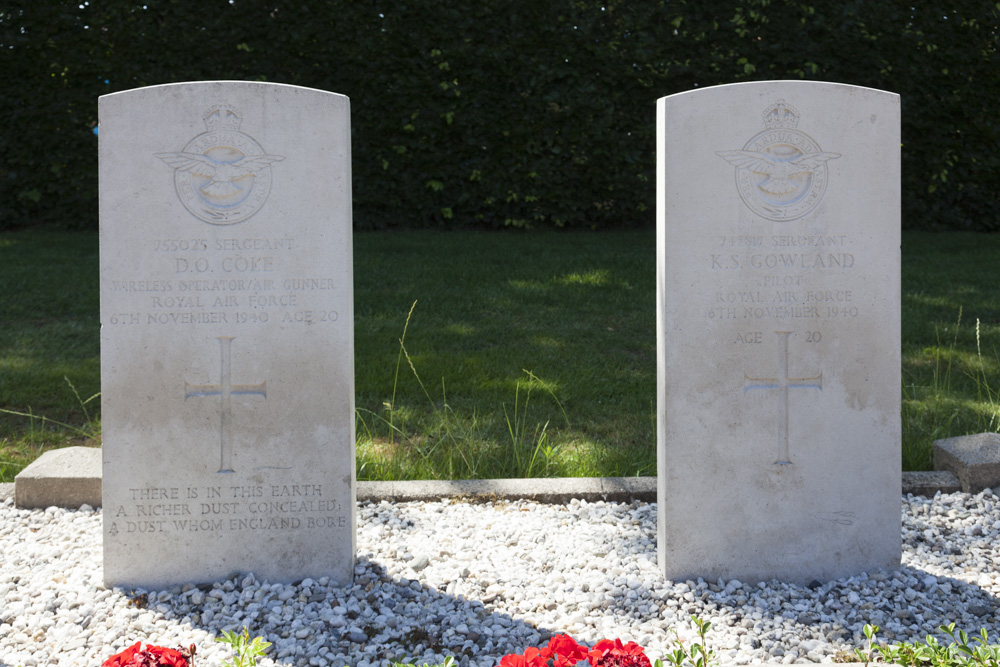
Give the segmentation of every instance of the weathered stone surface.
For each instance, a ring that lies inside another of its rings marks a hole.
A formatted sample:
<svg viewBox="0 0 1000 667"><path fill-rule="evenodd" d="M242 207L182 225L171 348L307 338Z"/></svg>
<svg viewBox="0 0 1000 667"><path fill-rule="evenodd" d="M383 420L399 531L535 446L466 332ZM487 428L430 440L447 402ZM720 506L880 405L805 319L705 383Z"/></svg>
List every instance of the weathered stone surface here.
<svg viewBox="0 0 1000 667"><path fill-rule="evenodd" d="M950 471L916 471L902 473L902 493L932 497L938 492L945 493L952 493L961 491L961 486L958 477Z"/></svg>
<svg viewBox="0 0 1000 667"><path fill-rule="evenodd" d="M291 86L243 82L207 82L149 87L100 98L101 304L105 583L154 587L185 581L207 581L241 570L275 582L327 575L345 584L352 579L355 537L352 239L349 100L341 95Z"/></svg>
<svg viewBox="0 0 1000 667"><path fill-rule="evenodd" d="M779 579L802 583L897 566L900 558L900 157L898 96L882 91L830 83L777 81L728 85L661 98L658 108L659 557L667 578Z"/></svg>
<svg viewBox="0 0 1000 667"><path fill-rule="evenodd" d="M997 489L1000 485L1000 433L981 433L934 441L933 446L933 455L935 469L953 472L958 478L962 491L976 493L986 488Z"/></svg>
<svg viewBox="0 0 1000 667"><path fill-rule="evenodd" d="M74 446L46 452L20 472L15 478L15 504L19 507L30 509L54 506L69 508L77 508L85 504L97 507L102 504L101 448Z"/></svg>

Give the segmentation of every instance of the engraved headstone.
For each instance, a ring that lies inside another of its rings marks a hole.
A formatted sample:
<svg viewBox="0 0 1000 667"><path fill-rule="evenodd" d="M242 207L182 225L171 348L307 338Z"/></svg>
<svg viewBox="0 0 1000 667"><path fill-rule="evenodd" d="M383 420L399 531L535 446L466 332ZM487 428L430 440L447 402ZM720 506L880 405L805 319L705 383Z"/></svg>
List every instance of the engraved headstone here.
<svg viewBox="0 0 1000 667"><path fill-rule="evenodd" d="M658 557L667 579L682 580L696 577L805 583L898 566L900 558L900 147L898 95L841 84L778 81L720 86L669 96L658 100Z"/></svg>
<svg viewBox="0 0 1000 667"><path fill-rule="evenodd" d="M355 542L352 236L349 100L342 95L292 86L243 82L206 82L155 86L104 96L99 101L104 583L150 587L214 580L238 571L276 582L323 576L345 584L353 577Z"/></svg>

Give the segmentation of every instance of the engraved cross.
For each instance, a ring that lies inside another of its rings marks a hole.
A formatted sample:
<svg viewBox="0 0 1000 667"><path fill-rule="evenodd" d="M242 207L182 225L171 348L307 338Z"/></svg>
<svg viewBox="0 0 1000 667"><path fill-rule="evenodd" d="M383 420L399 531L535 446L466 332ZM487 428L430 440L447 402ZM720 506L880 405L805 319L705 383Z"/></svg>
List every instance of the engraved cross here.
<svg viewBox="0 0 1000 667"><path fill-rule="evenodd" d="M210 385L195 385L185 382L185 400L190 397L199 397L220 396L220 438L221 442L220 473L227 473L232 472L232 444L227 432L227 426L231 418L231 396L236 395L258 395L266 398L266 381L256 385L235 385L231 383L231 343L234 337L230 336L219 336L221 355L220 384Z"/></svg>
<svg viewBox="0 0 1000 667"><path fill-rule="evenodd" d="M774 331L781 343L781 348L778 359L778 377L766 378L749 376L745 373L745 384L744 393L753 389L782 389L782 432L779 438L779 455L775 465L790 465L789 428L789 388L814 388L822 391L822 372L813 377L789 377L788 370L788 339L792 332L786 331Z"/></svg>

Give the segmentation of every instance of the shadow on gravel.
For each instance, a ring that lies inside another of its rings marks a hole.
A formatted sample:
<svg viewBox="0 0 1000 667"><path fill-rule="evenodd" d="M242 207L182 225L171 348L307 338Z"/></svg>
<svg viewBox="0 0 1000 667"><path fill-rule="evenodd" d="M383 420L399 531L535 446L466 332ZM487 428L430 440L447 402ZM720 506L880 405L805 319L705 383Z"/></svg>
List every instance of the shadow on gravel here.
<svg viewBox="0 0 1000 667"><path fill-rule="evenodd" d="M361 660L384 662L432 660L431 654L454 655L459 664L497 664L503 655L545 642L553 633L490 610L480 601L451 596L406 578L389 577L378 562L358 562L354 586L343 589L308 579L288 585L263 586L249 574L236 574L224 581L190 587L183 593L171 595L170 591L130 592L131 604L165 618L220 637L223 630L240 631L245 625L251 636L261 635L274 644L269 655L278 665L307 665L312 658L321 657L333 666L344 662L334 656L344 654L352 665Z"/></svg>
<svg viewBox="0 0 1000 667"><path fill-rule="evenodd" d="M772 581L765 585L731 582L671 582L655 576L655 509L648 504L546 509L552 527L529 535L518 513L502 525L461 526L462 512L447 516L448 507L428 510L420 505L369 507L359 537L360 553L353 586L343 588L308 579L292 584L263 585L250 574L235 574L222 581L161 591L113 591L129 619L120 630L129 642L157 640L154 623L158 617L182 626L220 637L222 630L248 630L274 644L269 657L280 666L383 664L396 661L434 662L453 654L460 665L496 665L502 656L545 643L551 635L569 631L578 641L590 643L603 637L576 635L580 618L596 615L613 622L588 631L620 630L622 641L665 643L666 627L689 633L691 614L713 622L707 641L724 663L734 641L766 650L772 645L796 645L799 662L806 661L811 643L847 648L863 646L862 625L879 624L883 642L920 641L948 622L973 633L984 627L994 640L1000 633L997 619L998 597L979 585L934 572L966 576L966 568L977 567L987 586L995 575L987 564L999 548L988 535L968 535L949 528L926 532L918 519L907 528L913 543L906 546L909 565L892 572L875 573L803 587ZM531 540L552 542L543 554L571 552L579 570L562 569L528 548ZM514 588L513 581L538 572L560 575L558 588L547 580L530 588ZM80 625L95 623L85 647L109 655L100 626L89 616ZM541 512L540 506L527 503L491 508L513 512ZM416 545L435 545L438 549L427 560ZM454 557L470 548L477 557L471 560ZM538 628L527 619L555 619ZM650 650L650 658L663 657L659 648Z"/></svg>
<svg viewBox="0 0 1000 667"><path fill-rule="evenodd" d="M309 580L264 589L249 575L236 575L222 582L200 585L179 596L188 601L204 596L204 602L190 606L191 613L180 614L170 601L176 597L152 592L132 598L137 609L143 606L160 616L220 636L222 630L248 628L252 637L259 634L275 644L270 655L277 665L306 665L311 658L323 657L329 665L339 665L337 654L348 656L346 664L435 661L432 655L454 655L459 665L497 665L502 656L542 644L563 628L539 628L490 607L503 596L485 595L489 602L448 595L411 579L389 576L379 562L359 563L353 588L326 587ZM999 600L979 587L950 577L934 577L919 569L904 567L897 571L828 582L813 589L769 581L766 595L758 585L745 584L746 591L714 591L704 582L663 582L668 596L658 595L646 585L634 589L636 597L603 607L606 614L641 618L644 606L655 616L674 617L674 627L687 626L690 614L712 621L715 627L738 626L748 619L760 629L751 646L779 642L790 633L805 643L820 635L827 642L862 647L864 623L880 625L879 639L890 642L922 641L928 633L942 637L937 627L952 622L971 632L984 627L996 638L999 629L992 617ZM706 639L716 651L725 648L713 642L714 629ZM895 623L904 628L900 633L889 630Z"/></svg>

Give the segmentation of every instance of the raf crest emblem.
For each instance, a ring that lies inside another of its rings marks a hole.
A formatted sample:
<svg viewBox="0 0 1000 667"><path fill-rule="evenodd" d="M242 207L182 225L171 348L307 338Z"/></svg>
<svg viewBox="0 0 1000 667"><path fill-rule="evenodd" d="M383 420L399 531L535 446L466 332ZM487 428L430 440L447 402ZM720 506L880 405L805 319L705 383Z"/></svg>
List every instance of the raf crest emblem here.
<svg viewBox="0 0 1000 667"><path fill-rule="evenodd" d="M766 129L749 140L742 150L718 151L718 155L736 167L736 184L742 200L756 214L773 221L787 221L801 218L810 212L820 203L827 186L828 176L827 161L841 157L838 153L824 152L812 138L797 130L799 113L782 99L765 110L763 116Z"/></svg>
<svg viewBox="0 0 1000 667"><path fill-rule="evenodd" d="M180 151L154 154L174 169L174 183L179 198L188 211L201 220L214 225L228 225L242 222L257 213L266 201L271 188L271 164L284 160L281 156L267 154L254 138L240 131L242 121L236 110L227 105L216 105L203 116L207 131L195 137Z"/></svg>

